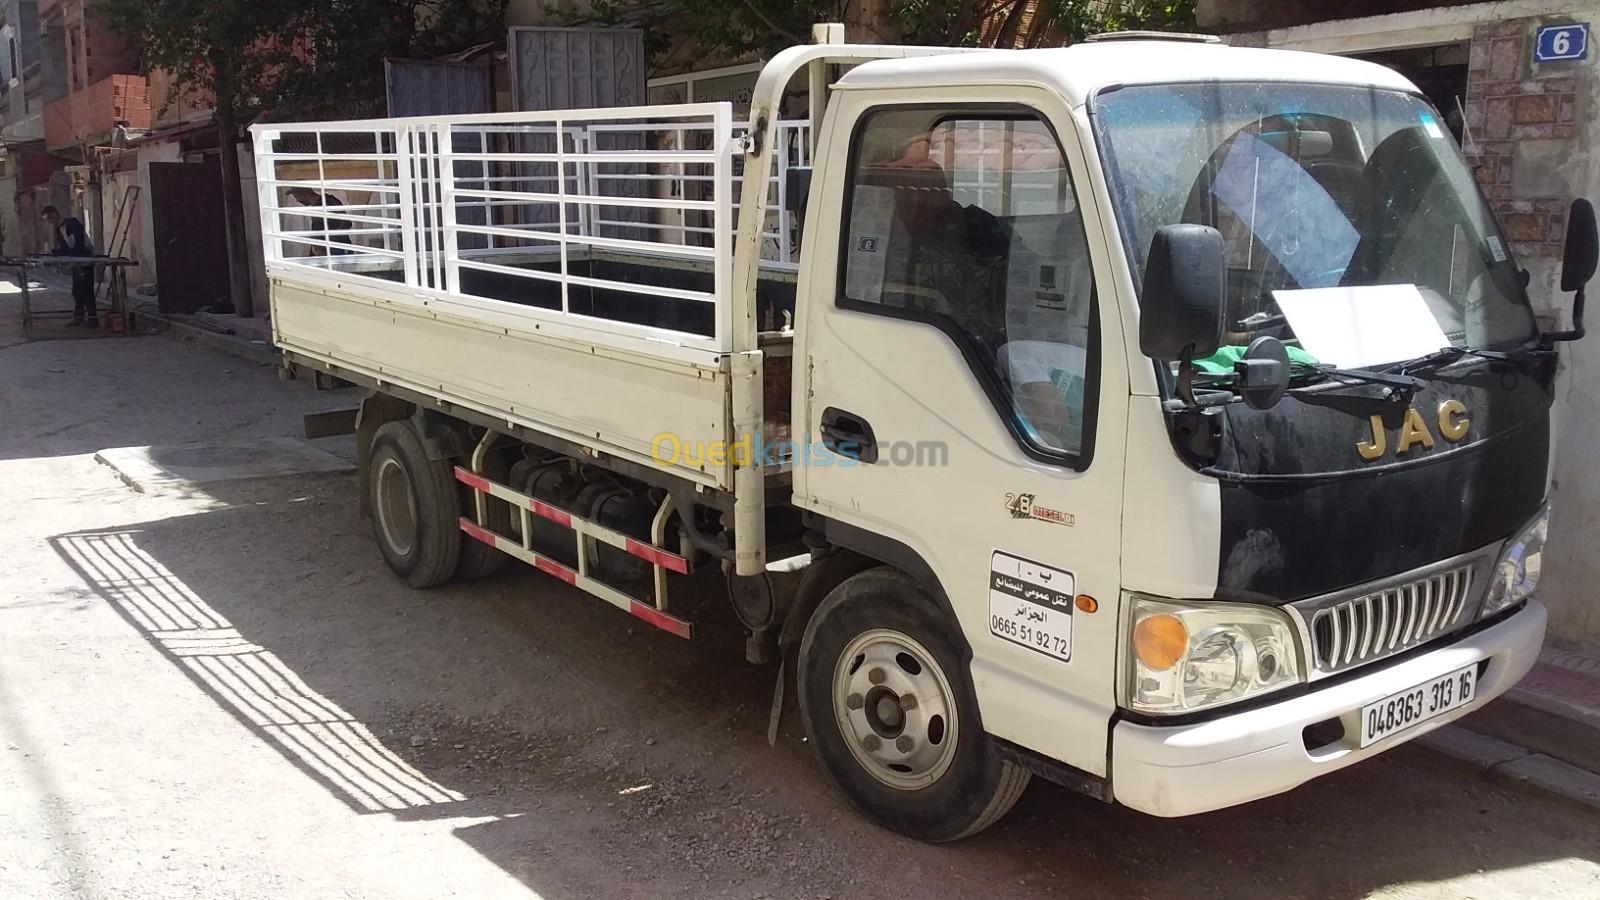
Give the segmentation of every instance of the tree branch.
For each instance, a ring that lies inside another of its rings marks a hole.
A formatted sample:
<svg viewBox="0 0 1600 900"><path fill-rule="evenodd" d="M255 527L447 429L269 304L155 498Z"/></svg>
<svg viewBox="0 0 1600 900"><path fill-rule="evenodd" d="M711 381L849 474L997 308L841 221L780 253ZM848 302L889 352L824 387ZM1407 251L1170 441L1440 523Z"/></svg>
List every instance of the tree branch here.
<svg viewBox="0 0 1600 900"><path fill-rule="evenodd" d="M771 30L788 38L796 43L805 43L806 39L780 26L758 8L752 0L742 0L744 6Z"/></svg>

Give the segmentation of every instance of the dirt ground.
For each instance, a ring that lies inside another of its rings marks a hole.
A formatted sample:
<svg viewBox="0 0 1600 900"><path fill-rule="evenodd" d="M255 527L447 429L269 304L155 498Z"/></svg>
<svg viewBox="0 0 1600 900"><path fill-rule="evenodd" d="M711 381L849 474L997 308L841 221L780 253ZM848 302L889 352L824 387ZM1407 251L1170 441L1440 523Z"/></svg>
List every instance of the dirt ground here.
<svg viewBox="0 0 1600 900"><path fill-rule="evenodd" d="M1012 815L981 836L949 847L917 844L866 824L827 786L791 714L776 750L764 740L773 674L743 662L740 634L724 625L714 579L680 590L703 634L686 644L530 570L427 592L409 591L388 573L355 506L353 474L295 476L135 493L92 458L100 448L298 435L301 414L355 405L355 393L278 382L271 371L169 337L23 342L14 287L0 281L0 898L654 897L763 898L1256 897L1600 897L1600 817L1486 783L1411 746L1283 796L1217 814L1167 822L1099 803L1036 780ZM350 457L349 437L316 444Z"/></svg>

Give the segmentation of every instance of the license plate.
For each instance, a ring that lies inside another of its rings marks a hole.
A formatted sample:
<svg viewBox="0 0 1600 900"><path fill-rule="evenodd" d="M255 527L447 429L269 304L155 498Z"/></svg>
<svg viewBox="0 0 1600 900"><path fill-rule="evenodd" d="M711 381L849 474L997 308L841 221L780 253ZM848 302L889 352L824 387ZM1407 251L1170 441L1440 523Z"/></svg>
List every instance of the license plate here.
<svg viewBox="0 0 1600 900"><path fill-rule="evenodd" d="M1474 664L1365 706L1361 712L1361 728L1360 747L1365 748L1373 743L1403 731L1444 713L1470 703L1475 697L1475 681L1477 668Z"/></svg>

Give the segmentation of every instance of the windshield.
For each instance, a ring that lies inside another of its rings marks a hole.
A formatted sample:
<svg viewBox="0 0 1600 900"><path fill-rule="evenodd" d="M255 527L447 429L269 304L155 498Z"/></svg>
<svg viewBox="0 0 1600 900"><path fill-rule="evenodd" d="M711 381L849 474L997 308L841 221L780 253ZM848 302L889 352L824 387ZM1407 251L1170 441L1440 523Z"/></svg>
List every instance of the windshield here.
<svg viewBox="0 0 1600 900"><path fill-rule="evenodd" d="M1530 339L1535 327L1517 269L1448 131L1428 103L1407 93L1348 86L1214 83L1132 86L1109 92L1096 99L1095 121L1111 192L1136 280L1157 228L1181 222L1218 228L1224 238L1228 274L1224 352L1266 333L1284 339L1302 358L1347 367L1400 361L1451 346L1510 347Z"/></svg>

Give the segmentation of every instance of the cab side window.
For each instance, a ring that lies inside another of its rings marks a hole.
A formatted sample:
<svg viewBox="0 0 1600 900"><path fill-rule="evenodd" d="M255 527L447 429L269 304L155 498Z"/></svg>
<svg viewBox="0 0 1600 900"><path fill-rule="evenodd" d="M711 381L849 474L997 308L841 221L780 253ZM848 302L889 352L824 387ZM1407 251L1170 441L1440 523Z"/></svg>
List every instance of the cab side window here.
<svg viewBox="0 0 1600 900"><path fill-rule="evenodd" d="M1083 467L1090 452L1098 359L1092 272L1081 217L1066 163L1052 130L1033 113L921 107L880 109L861 118L854 135L845 217L840 307L922 321L945 332L957 344L1008 425L1030 454Z"/></svg>

